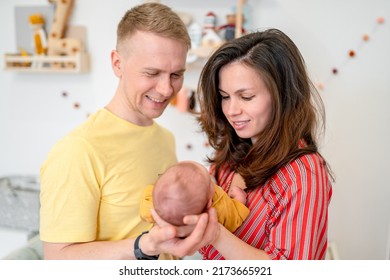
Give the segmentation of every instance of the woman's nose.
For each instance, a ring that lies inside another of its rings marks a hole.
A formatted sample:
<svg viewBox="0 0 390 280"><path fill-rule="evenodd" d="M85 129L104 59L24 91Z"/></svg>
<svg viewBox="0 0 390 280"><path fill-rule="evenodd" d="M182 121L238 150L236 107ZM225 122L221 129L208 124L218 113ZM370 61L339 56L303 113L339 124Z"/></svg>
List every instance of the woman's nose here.
<svg viewBox="0 0 390 280"><path fill-rule="evenodd" d="M227 112L229 116L237 115L241 113L241 106L239 101L234 99L235 98L231 98L228 103L228 105Z"/></svg>

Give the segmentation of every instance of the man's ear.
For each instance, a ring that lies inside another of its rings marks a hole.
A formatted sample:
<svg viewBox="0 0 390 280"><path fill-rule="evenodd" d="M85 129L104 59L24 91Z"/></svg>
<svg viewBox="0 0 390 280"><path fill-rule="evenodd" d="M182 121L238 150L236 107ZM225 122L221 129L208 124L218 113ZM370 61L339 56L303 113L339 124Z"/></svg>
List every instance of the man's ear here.
<svg viewBox="0 0 390 280"><path fill-rule="evenodd" d="M121 78L122 74L121 67L121 62L122 60L120 55L117 50L113 50L112 52L111 50L111 62L112 68L114 72L115 75L119 78Z"/></svg>

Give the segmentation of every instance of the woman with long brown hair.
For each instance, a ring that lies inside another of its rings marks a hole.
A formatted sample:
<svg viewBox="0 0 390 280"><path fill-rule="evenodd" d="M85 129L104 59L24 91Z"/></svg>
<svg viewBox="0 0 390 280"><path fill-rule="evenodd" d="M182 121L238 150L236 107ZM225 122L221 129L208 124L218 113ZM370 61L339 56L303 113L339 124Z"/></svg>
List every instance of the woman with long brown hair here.
<svg viewBox="0 0 390 280"><path fill-rule="evenodd" d="M302 55L294 43L286 34L276 29L270 29L265 31L252 33L226 43L213 53L202 71L199 83L200 105L201 111L199 119L202 128L215 152L209 159L211 166L210 171L215 177L219 185L228 193L230 185L240 185L247 193L247 206L251 212L242 226L232 234L221 226L220 231L213 242L199 250L205 259L325 259L327 240L328 208L332 193L330 168L319 152L317 135L324 126L325 117L323 104L319 95L308 76Z"/></svg>

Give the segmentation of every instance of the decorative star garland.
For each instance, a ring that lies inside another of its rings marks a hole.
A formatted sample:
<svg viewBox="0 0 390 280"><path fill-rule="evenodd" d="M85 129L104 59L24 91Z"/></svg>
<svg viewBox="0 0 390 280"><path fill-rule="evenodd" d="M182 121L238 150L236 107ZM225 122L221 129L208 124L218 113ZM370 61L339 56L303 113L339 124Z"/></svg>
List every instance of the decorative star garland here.
<svg viewBox="0 0 390 280"><path fill-rule="evenodd" d="M78 110L82 110L82 106L81 106L80 102L76 101L73 101L72 104L73 109ZM65 99L69 99L70 94L66 91L64 91L61 93L61 97L63 97ZM85 116L87 119L90 115L90 113L86 112L85 111Z"/></svg>
<svg viewBox="0 0 390 280"><path fill-rule="evenodd" d="M374 34L377 30L379 26L384 25L385 21L384 17L381 16L376 19L376 22L370 33L367 33L362 35L361 40L357 47L355 49L351 49L349 50L345 60L341 66L342 67L336 68L338 67L332 67L331 72L326 81L326 83L318 82L315 86L320 90L324 90L325 86L325 84L335 76L340 73L339 72L341 68L351 59L355 58L359 52L360 50L364 45L365 44L370 41L370 35Z"/></svg>

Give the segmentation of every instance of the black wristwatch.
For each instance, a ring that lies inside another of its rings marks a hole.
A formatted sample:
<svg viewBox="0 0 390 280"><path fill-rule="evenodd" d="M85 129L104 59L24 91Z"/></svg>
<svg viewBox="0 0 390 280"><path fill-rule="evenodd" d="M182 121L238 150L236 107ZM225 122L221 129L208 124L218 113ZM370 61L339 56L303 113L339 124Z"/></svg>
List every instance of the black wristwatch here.
<svg viewBox="0 0 390 280"><path fill-rule="evenodd" d="M136 259L139 260L157 260L159 256L159 255L150 256L143 253L139 247L139 241L141 237L145 234L149 232L150 231L144 231L135 239L134 246L134 254Z"/></svg>

